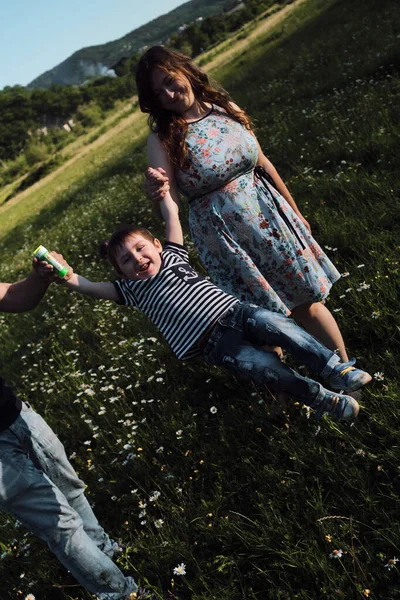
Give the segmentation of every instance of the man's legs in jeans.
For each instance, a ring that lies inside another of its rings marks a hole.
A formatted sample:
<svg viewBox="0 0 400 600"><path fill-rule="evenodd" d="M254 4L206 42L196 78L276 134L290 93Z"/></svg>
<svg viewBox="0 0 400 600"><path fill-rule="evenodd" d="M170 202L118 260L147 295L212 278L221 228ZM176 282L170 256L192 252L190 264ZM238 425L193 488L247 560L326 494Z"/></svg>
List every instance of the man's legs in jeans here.
<svg viewBox="0 0 400 600"><path fill-rule="evenodd" d="M105 553L101 551L97 544L107 545L108 537L97 522L88 504L82 501L83 485L77 477L67 459L62 444L45 422L38 414L23 405L23 410L13 425L5 431L0 433L0 508L8 512L17 518L34 533L46 541L51 549L67 569L71 571L75 578L90 591L99 595L111 593L113 598L125 597L138 589L132 578L126 577ZM90 538L85 529L84 523L73 504L82 511L90 532L95 534L96 541ZM67 471L65 481L62 480L64 467ZM47 472L51 474L56 480L50 479ZM70 500L65 496L66 491Z"/></svg>
<svg viewBox="0 0 400 600"><path fill-rule="evenodd" d="M29 420L30 434L35 456L33 460L63 494L71 507L78 513L81 518L85 532L103 553L112 558L114 553L114 544L98 521L84 493L85 485L83 481L79 479L73 467L67 458L63 445L42 417L33 411L29 412L24 411L25 418Z"/></svg>
<svg viewBox="0 0 400 600"><path fill-rule="evenodd" d="M205 350L206 359L233 372L242 373L262 385L271 384L309 406L323 394L320 384L299 374L282 363L275 353L263 352L261 345L277 345L285 349L303 364L307 365L315 372L327 377L334 366L340 362L338 357L290 319L279 314L251 305L237 305L220 319ZM220 336L219 342L214 341Z"/></svg>

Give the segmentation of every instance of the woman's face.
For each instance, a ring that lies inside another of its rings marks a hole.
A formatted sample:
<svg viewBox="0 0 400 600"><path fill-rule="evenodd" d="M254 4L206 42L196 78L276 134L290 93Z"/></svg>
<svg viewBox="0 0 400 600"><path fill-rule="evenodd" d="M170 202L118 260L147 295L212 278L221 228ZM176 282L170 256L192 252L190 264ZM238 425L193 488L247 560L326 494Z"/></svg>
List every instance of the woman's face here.
<svg viewBox="0 0 400 600"><path fill-rule="evenodd" d="M156 100L163 109L183 115L192 107L195 102L195 97L192 88L188 79L183 73L179 72L166 71L157 67L153 71L151 77L151 84Z"/></svg>

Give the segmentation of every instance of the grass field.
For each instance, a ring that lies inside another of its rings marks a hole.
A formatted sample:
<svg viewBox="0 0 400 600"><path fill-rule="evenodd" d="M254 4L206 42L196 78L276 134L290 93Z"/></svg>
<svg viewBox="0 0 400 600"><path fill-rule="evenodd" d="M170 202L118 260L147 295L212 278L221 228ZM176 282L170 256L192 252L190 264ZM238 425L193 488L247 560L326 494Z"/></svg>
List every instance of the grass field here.
<svg viewBox="0 0 400 600"><path fill-rule="evenodd" d="M328 600L399 600L400 529L399 518L400 464L399 445L399 307L398 296L400 113L400 9L396 0L345 0L308 0L295 7L287 17L237 52L231 47L228 61L218 60L211 72L253 118L261 145L286 182L320 242L344 276L334 287L327 304L338 320L351 355L375 377L361 397L362 409L355 425L313 421L301 405L282 406L269 393L200 363L182 364L175 360L153 327L138 314L118 306L73 295L53 285L39 308L25 315L0 315L0 371L55 429L83 480L100 521L113 536L128 545L118 563L161 597L171 589L183 600ZM130 115L128 125L96 147L40 188L0 210L0 281L12 281L28 272L31 252L40 243L63 253L79 272L93 278L113 278L113 272L97 259L97 245L121 223L133 222L150 227L162 238L162 226L153 215L142 190L146 129L142 117ZM79 586L65 585L66 573L44 544L5 515L0 515L0 599L24 598L30 591L39 600L87 599L93 597ZM173 568L184 562L186 575L173 576ZM192 242L187 239L194 265L200 266Z"/></svg>

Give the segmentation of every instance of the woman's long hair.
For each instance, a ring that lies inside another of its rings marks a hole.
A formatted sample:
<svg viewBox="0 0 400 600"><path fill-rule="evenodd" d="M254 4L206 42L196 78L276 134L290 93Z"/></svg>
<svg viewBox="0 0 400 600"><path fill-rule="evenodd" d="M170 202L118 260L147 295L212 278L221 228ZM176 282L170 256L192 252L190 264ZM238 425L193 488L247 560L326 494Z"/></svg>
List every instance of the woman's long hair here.
<svg viewBox="0 0 400 600"><path fill-rule="evenodd" d="M148 120L151 131L156 132L166 151L171 164L177 168L187 168L190 164L185 140L188 124L182 116L162 108L158 102L151 85L151 79L154 68L159 68L169 73L186 76L190 83L196 100L202 108L206 109L206 103L214 104L224 109L228 115L248 129L252 128L251 120L244 111L237 111L232 107L229 95L222 89L218 90L211 85L207 74L199 68L186 56L162 46L154 46L147 50L139 60L136 71L136 82L138 93L139 105L142 112L150 114Z"/></svg>

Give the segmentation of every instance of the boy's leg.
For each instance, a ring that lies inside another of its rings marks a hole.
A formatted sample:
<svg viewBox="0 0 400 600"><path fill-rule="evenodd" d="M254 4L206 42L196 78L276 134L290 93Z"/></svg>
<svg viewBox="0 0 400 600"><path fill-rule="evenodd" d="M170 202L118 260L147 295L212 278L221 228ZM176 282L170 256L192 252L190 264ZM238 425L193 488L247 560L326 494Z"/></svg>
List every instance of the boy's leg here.
<svg viewBox="0 0 400 600"><path fill-rule="evenodd" d="M242 329L245 339L254 344L259 345L270 344L279 345L290 353L299 363L309 366L315 374L319 374L323 377L327 377L335 366L340 363L340 358L297 324L291 319L282 315L254 305L242 305L242 312L239 316L240 322L238 326Z"/></svg>
<svg viewBox="0 0 400 600"><path fill-rule="evenodd" d="M236 374L241 374L251 379L260 386L267 385L286 393L305 404L310 405L319 397L322 386L316 382L297 373L280 360L275 353L266 352L259 346L248 341L243 331L219 325L219 330L222 334L218 342L206 348L205 357L210 363L223 367Z"/></svg>
<svg viewBox="0 0 400 600"><path fill-rule="evenodd" d="M242 374L248 377L260 385L267 385L287 393L294 399L298 400L316 410L316 416L320 417L326 413L337 419L352 419L357 416L359 409L358 403L351 397L333 393L323 387L313 380L303 377L280 361L276 353L268 353L244 339L243 332L218 325L216 333L221 335L217 341L212 338L204 353L206 359L213 364L224 367L235 374Z"/></svg>
<svg viewBox="0 0 400 600"><path fill-rule="evenodd" d="M329 388L336 390L354 391L366 384L372 379L368 373L354 367L356 360L352 359L346 363L342 363L338 355L327 348L320 342L292 320L278 313L274 313L260 307L249 305L244 305L243 310L240 314L240 325L247 340L258 345L267 339L285 348L300 362L308 366L316 373L327 380Z"/></svg>
<svg viewBox="0 0 400 600"><path fill-rule="evenodd" d="M123 598L138 589L132 577L126 578L116 565L98 547L85 531L80 516L71 506L61 491L36 464L37 460L32 442L31 426L35 430L34 436L39 435L41 419L36 419L36 412L24 408L20 416L8 430L0 433L0 508L8 512L17 518L35 534L45 540L64 566L73 574L76 579L90 591L99 595L113 594L112 599ZM51 459L51 444L46 440L46 451ZM57 460L55 455L52 460Z"/></svg>

